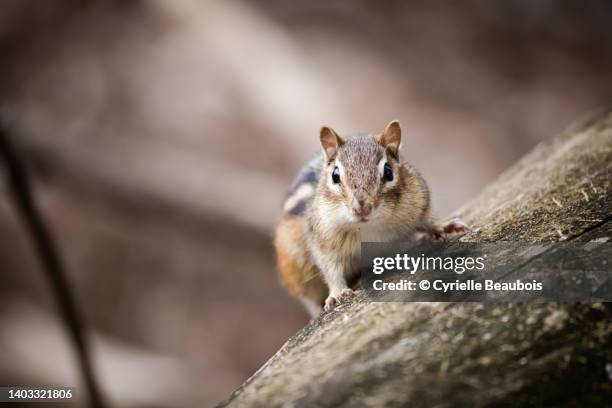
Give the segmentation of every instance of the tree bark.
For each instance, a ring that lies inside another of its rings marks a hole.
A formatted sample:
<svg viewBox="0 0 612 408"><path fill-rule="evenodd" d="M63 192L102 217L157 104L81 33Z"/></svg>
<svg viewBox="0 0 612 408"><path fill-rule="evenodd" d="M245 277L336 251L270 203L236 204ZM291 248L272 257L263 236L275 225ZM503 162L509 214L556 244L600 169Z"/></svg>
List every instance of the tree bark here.
<svg viewBox="0 0 612 408"><path fill-rule="evenodd" d="M609 303L524 303L487 305L478 303L369 303L361 293L351 302L319 317L295 335L221 406L234 407L261 407L288 406L302 407L401 406L419 407L538 406L608 406L612 400L612 308ZM503 174L457 214L473 227L473 231L461 240L474 242L495 241L602 241L612 237L612 110L606 110L580 123L559 136L537 147Z"/></svg>

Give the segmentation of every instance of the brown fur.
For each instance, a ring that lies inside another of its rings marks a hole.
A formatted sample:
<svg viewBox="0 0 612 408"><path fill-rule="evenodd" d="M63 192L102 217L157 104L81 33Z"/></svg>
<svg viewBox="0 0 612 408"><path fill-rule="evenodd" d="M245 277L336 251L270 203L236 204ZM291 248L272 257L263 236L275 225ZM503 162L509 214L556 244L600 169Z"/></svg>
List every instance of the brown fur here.
<svg viewBox="0 0 612 408"><path fill-rule="evenodd" d="M292 216L284 216L277 227L275 237L276 257L282 283L289 293L296 297L307 297L313 299L317 304L322 304L327 294L327 288L316 265L312 262L308 253L304 235L304 229L302 225L303 220L298 217Z"/></svg>

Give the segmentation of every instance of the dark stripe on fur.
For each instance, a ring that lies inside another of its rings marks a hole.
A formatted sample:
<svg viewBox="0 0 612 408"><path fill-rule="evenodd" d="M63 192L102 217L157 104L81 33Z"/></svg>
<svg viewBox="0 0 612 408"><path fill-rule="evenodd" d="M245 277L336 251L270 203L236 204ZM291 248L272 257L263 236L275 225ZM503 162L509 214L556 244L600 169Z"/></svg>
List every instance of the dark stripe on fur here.
<svg viewBox="0 0 612 408"><path fill-rule="evenodd" d="M312 200L312 196L308 198L300 200L295 206L288 210L288 214L295 216L299 216L303 215Z"/></svg>

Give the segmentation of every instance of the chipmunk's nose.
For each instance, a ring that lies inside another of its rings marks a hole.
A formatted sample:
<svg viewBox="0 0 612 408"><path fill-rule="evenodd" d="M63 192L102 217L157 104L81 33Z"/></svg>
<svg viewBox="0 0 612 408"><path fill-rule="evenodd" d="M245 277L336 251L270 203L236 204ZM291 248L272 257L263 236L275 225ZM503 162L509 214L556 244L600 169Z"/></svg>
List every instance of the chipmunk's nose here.
<svg viewBox="0 0 612 408"><path fill-rule="evenodd" d="M365 218L365 217L369 216L372 211L372 207L371 204L367 203L363 199L359 199L355 201L357 201L357 205L353 207L353 210L354 214L361 218Z"/></svg>

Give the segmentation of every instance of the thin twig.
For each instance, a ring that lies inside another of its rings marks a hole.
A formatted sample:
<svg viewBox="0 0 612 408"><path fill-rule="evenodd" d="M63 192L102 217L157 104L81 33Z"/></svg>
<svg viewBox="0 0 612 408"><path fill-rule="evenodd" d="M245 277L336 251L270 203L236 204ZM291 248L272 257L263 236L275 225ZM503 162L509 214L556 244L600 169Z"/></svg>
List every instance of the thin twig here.
<svg viewBox="0 0 612 408"><path fill-rule="evenodd" d="M75 298L72 294L67 276L54 241L40 213L36 207L24 165L11 144L6 123L0 117L0 153L5 160L11 186L14 203L29 233L31 239L47 277L60 312L70 336L77 351L80 367L84 381L89 393L91 406L95 408L104 408L105 405L95 377L85 331L78 310Z"/></svg>

